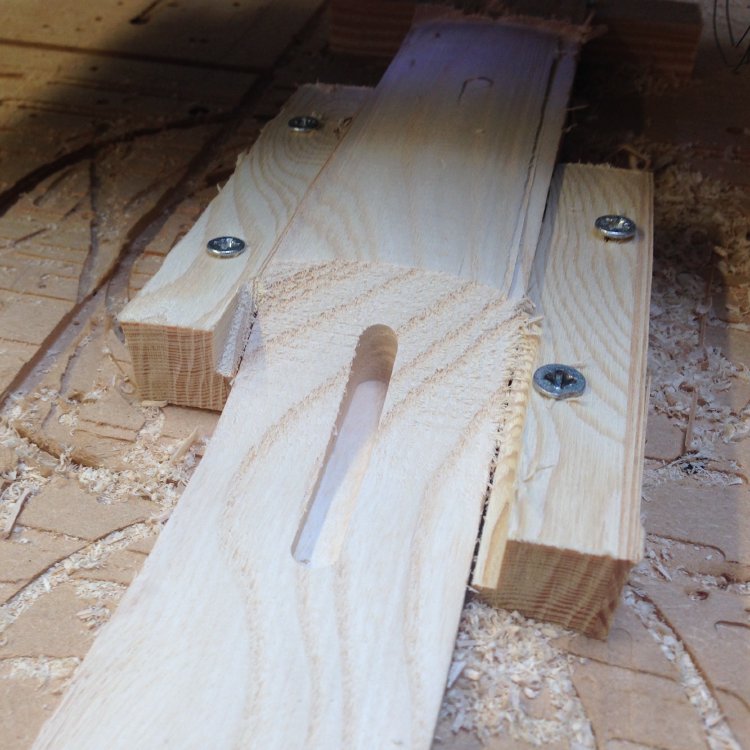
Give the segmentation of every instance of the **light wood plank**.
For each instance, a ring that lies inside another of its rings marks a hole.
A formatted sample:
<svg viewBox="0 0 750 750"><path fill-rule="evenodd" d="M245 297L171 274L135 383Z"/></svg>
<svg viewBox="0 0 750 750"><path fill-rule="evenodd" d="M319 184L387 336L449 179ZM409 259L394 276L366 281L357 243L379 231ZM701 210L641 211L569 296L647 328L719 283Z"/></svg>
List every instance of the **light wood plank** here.
<svg viewBox="0 0 750 750"><path fill-rule="evenodd" d="M552 620L600 637L605 635L629 570L641 557L643 541L639 510L646 400L646 355L652 248L652 189L650 175L598 167L572 165L559 168L552 186L545 227L533 271L531 291L543 314L538 363L558 362L578 367L587 379L587 388L580 400L559 402L532 393L517 470L512 457L503 464L506 474L495 478L472 584L491 602L536 617ZM640 227L636 239L623 243L603 240L593 228L597 216L614 213L630 216ZM520 387L523 395L529 390L527 383Z"/></svg>
<svg viewBox="0 0 750 750"><path fill-rule="evenodd" d="M544 127L556 85L560 46L555 36L469 20L460 24L435 22L419 27L307 195L253 286L257 316L238 374L209 449L141 574L89 654L64 701L37 741L36 748L199 747L318 748L429 747L444 687L488 482L505 422L516 423L525 404L507 402L508 385L527 369L534 345L527 333L526 303L507 298L525 260L541 194L534 186L538 160L553 157L535 134L559 138ZM349 402L365 399L368 420L350 420Z"/></svg>
<svg viewBox="0 0 750 750"><path fill-rule="evenodd" d="M231 378L235 375L254 315L251 286L308 189L339 143L349 121L372 92L364 88L305 86L292 97L279 115L265 128L251 151L238 159L237 170L189 232L169 254L158 272L118 316L133 360L134 375L143 399L220 410L226 401ZM216 259L205 252L208 239L226 235L241 237L248 245L244 254L230 259ZM294 133L286 125L292 116L315 113L325 125L314 133Z"/></svg>
<svg viewBox="0 0 750 750"><path fill-rule="evenodd" d="M313 748L429 747L447 675L508 380L513 379L517 360L509 354L524 346L525 318L495 291L446 276L383 265L333 262L316 266L274 265L240 371L209 449L141 573L125 597L111 623L95 643L59 711L38 740L36 748L214 747ZM366 470L354 468L360 489L331 510L319 536L335 538L306 564L296 561L293 548L319 482L359 337L373 323L392 328L398 343L396 362Z"/></svg>
<svg viewBox="0 0 750 750"><path fill-rule="evenodd" d="M415 27L327 167L325 180L318 181L290 228L285 245L275 251L279 258L292 259L304 242L308 259L322 262L342 258L410 265L493 286L508 295L515 278L517 290L523 291L540 230L543 208L574 70L575 44L531 28L509 27L470 16L447 33L451 21L428 20Z"/></svg>

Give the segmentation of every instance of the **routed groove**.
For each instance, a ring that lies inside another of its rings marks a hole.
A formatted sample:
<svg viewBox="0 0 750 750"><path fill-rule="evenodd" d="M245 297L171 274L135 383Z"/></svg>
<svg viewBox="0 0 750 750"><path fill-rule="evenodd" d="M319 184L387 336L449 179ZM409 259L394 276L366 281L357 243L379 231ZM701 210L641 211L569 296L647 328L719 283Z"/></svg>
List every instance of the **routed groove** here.
<svg viewBox="0 0 750 750"><path fill-rule="evenodd" d="M397 352L397 338L392 329L381 324L366 329L359 340L338 418L335 423L322 469L293 546L293 554L296 561L315 568L334 563L338 557L357 499L362 481L367 471Z"/></svg>

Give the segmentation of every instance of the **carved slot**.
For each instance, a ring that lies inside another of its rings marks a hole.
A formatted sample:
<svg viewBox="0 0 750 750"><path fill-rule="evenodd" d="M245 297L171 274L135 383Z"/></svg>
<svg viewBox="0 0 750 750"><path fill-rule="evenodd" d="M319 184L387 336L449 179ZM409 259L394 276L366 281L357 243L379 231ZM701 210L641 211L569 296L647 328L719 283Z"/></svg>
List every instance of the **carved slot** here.
<svg viewBox="0 0 750 750"><path fill-rule="evenodd" d="M367 471L394 364L397 348L397 339L393 330L383 325L375 325L365 330L358 341L346 389L321 471L292 547L293 558L301 564L312 567L325 567L335 562L342 547L363 479Z"/></svg>

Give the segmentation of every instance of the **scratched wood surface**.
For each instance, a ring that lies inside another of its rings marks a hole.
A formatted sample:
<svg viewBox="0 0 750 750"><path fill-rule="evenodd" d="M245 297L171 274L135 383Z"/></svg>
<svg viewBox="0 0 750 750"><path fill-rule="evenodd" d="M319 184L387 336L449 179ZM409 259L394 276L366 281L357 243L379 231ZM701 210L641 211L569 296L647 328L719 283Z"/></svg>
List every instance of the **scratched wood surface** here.
<svg viewBox="0 0 750 750"><path fill-rule="evenodd" d="M74 50L49 50L36 41L0 45L3 61L0 148L3 181L0 258L0 337L2 389L20 393L3 401L0 446L3 525L14 508L18 513L8 538L0 538L0 598L3 602L0 647L0 718L4 747L25 750L58 702L71 675L144 560L215 425L211 413L141 404L130 380L130 360L112 325L113 313L155 271L167 250L187 231L268 117L275 113L296 83L318 79L373 84L378 70L336 64L324 54L323 20L313 23L268 76L262 68L203 75L200 65L181 79L179 62L151 61L154 78L131 78L124 86L69 83L60 62L66 60L88 75L111 72L109 56L81 52L71 39L51 42ZM607 642L566 635L555 646L571 657L571 680L600 748L623 750L645 747L672 750L750 745L747 596L750 567L748 456L741 425L750 390L740 366L750 364L746 276L717 270L712 297L705 301L705 260L715 246L743 249L750 196L679 172L680 153L656 174L656 265L652 315L652 363L680 362L680 380L652 367L652 405L648 431L644 512L648 558L633 575ZM664 114L649 127L667 145L685 132L699 139L699 155L684 154L692 165L742 182L747 175L740 114L748 81L713 68L696 82L712 91L711 109L682 109L683 131L672 131ZM465 732L453 735L449 717L440 726L435 748L532 748L530 740L511 738L508 722L483 742ZM527 725L555 721L554 703L546 692L520 695L515 712ZM710 458L684 444L703 423L735 430L713 441ZM695 88L648 95L649 108L667 114L694 95ZM112 245L110 260L88 261L82 297L78 291L83 268L100 231ZM619 108L612 129L613 152L627 141L632 112ZM727 387L717 391L699 384L719 351ZM570 138L581 137L592 155L597 122L580 113ZM688 421L693 392L712 402L722 424L705 416ZM25 16L29 24L45 23L42 10ZM572 739L563 737L547 746L570 748ZM697 69L713 58L707 42ZM723 735L722 713L736 744ZM110 262L109 280L94 280ZM149 4L132 2L134 18ZM128 23L127 34L148 25ZM179 82L200 79L204 88ZM527 624L515 637L535 631ZM474 684L474 673L457 681ZM722 714L711 715L712 699Z"/></svg>

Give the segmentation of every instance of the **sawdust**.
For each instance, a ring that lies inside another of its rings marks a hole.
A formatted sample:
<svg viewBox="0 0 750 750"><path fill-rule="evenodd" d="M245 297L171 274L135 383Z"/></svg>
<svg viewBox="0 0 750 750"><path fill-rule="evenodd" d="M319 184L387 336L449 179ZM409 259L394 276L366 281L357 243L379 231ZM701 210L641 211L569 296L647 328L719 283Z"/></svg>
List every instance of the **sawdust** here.
<svg viewBox="0 0 750 750"><path fill-rule="evenodd" d="M122 463L133 467L121 471L77 465L70 458L72 447L67 447L57 458L56 472L68 476L74 476L82 488L101 497L101 502L122 502L133 496L148 498L163 510L169 511L174 507L195 466L204 443L195 433L188 442L165 439L162 435L164 416L160 408L142 405L141 410L146 422L134 442L121 457ZM37 491L45 479L35 468L35 458L43 452L28 439L23 438L10 424L24 424L29 404L37 400L55 400L58 404L62 400L59 393L45 388L26 397L12 401L0 417L0 442L5 440L18 451L20 446L26 448L19 453L21 460L20 476L14 483L12 493L19 493L27 487ZM86 394L88 400L95 400L103 395L103 391ZM70 412L65 415L75 425L76 415ZM24 457L32 458L30 462L24 462Z"/></svg>
<svg viewBox="0 0 750 750"><path fill-rule="evenodd" d="M739 440L750 433L750 408L735 410L722 398L738 380L750 384L750 371L746 365L730 360L720 348L706 344L706 326L745 328L744 324L728 322L717 314L714 299L721 295L729 282L742 286L747 303L735 312L740 315L750 312L750 217L747 194L743 190L705 177L674 162L679 156L677 148L641 143L637 149L648 156L655 169L655 256L651 306L649 364L652 375L651 408L670 417L681 427L688 429L685 448L702 462L718 456L717 443ZM718 484L716 475L698 470L709 483Z"/></svg>
<svg viewBox="0 0 750 750"><path fill-rule="evenodd" d="M682 456L671 462L655 466L652 464L645 466L643 486L646 490L667 482L678 481L687 475L694 478L706 486L721 487L726 487L743 484L747 481L739 464L733 460L726 460L721 464L714 460L712 450L704 453L697 451Z"/></svg>
<svg viewBox="0 0 750 750"><path fill-rule="evenodd" d="M77 617L84 623L89 630L97 632L104 623L108 622L115 608L109 607L107 603L116 604L128 588L125 585L109 581L81 581L76 583L75 587L76 595L85 600L93 600L92 604L76 613Z"/></svg>
<svg viewBox="0 0 750 750"><path fill-rule="evenodd" d="M0 661L0 680L27 679L35 679L41 687L53 682L63 681L57 687L56 692L62 693L72 678L81 661L78 657L43 657L19 657L7 659Z"/></svg>
<svg viewBox="0 0 750 750"><path fill-rule="evenodd" d="M0 608L0 634L39 598L72 577L77 571L99 568L113 553L126 548L135 541L157 535L163 526L196 465L203 442L191 436L190 442L163 439L160 432L165 418L160 409L149 407L143 409L147 422L123 457L123 462L133 467L122 471L82 466L72 461L68 449L54 458L17 432L10 424L23 420L29 400L17 399L9 404L0 416L0 444L12 448L18 457L17 466L3 475L10 483L0 497L0 528L17 513L19 500L37 492L56 475L75 481L104 504L124 502L135 496L146 498L154 503L154 515L147 520L114 530L54 564L33 579ZM111 612L105 602L115 602L126 588L114 582L77 582L76 589L83 600L93 599L94 603L80 612L78 616L92 629L96 630L109 619ZM56 392L48 390L32 394L32 399L58 399ZM23 528L15 528L13 539L20 543L24 543Z"/></svg>
<svg viewBox="0 0 750 750"><path fill-rule="evenodd" d="M561 627L526 619L517 613L498 610L477 601L472 601L464 608L449 678L449 683L441 710L441 719L449 719L452 731L467 730L475 733L483 741L502 734L537 745L564 740L572 750L580 750L596 747L592 729L571 681L569 660L574 659L553 645L552 641L568 632Z"/></svg>

